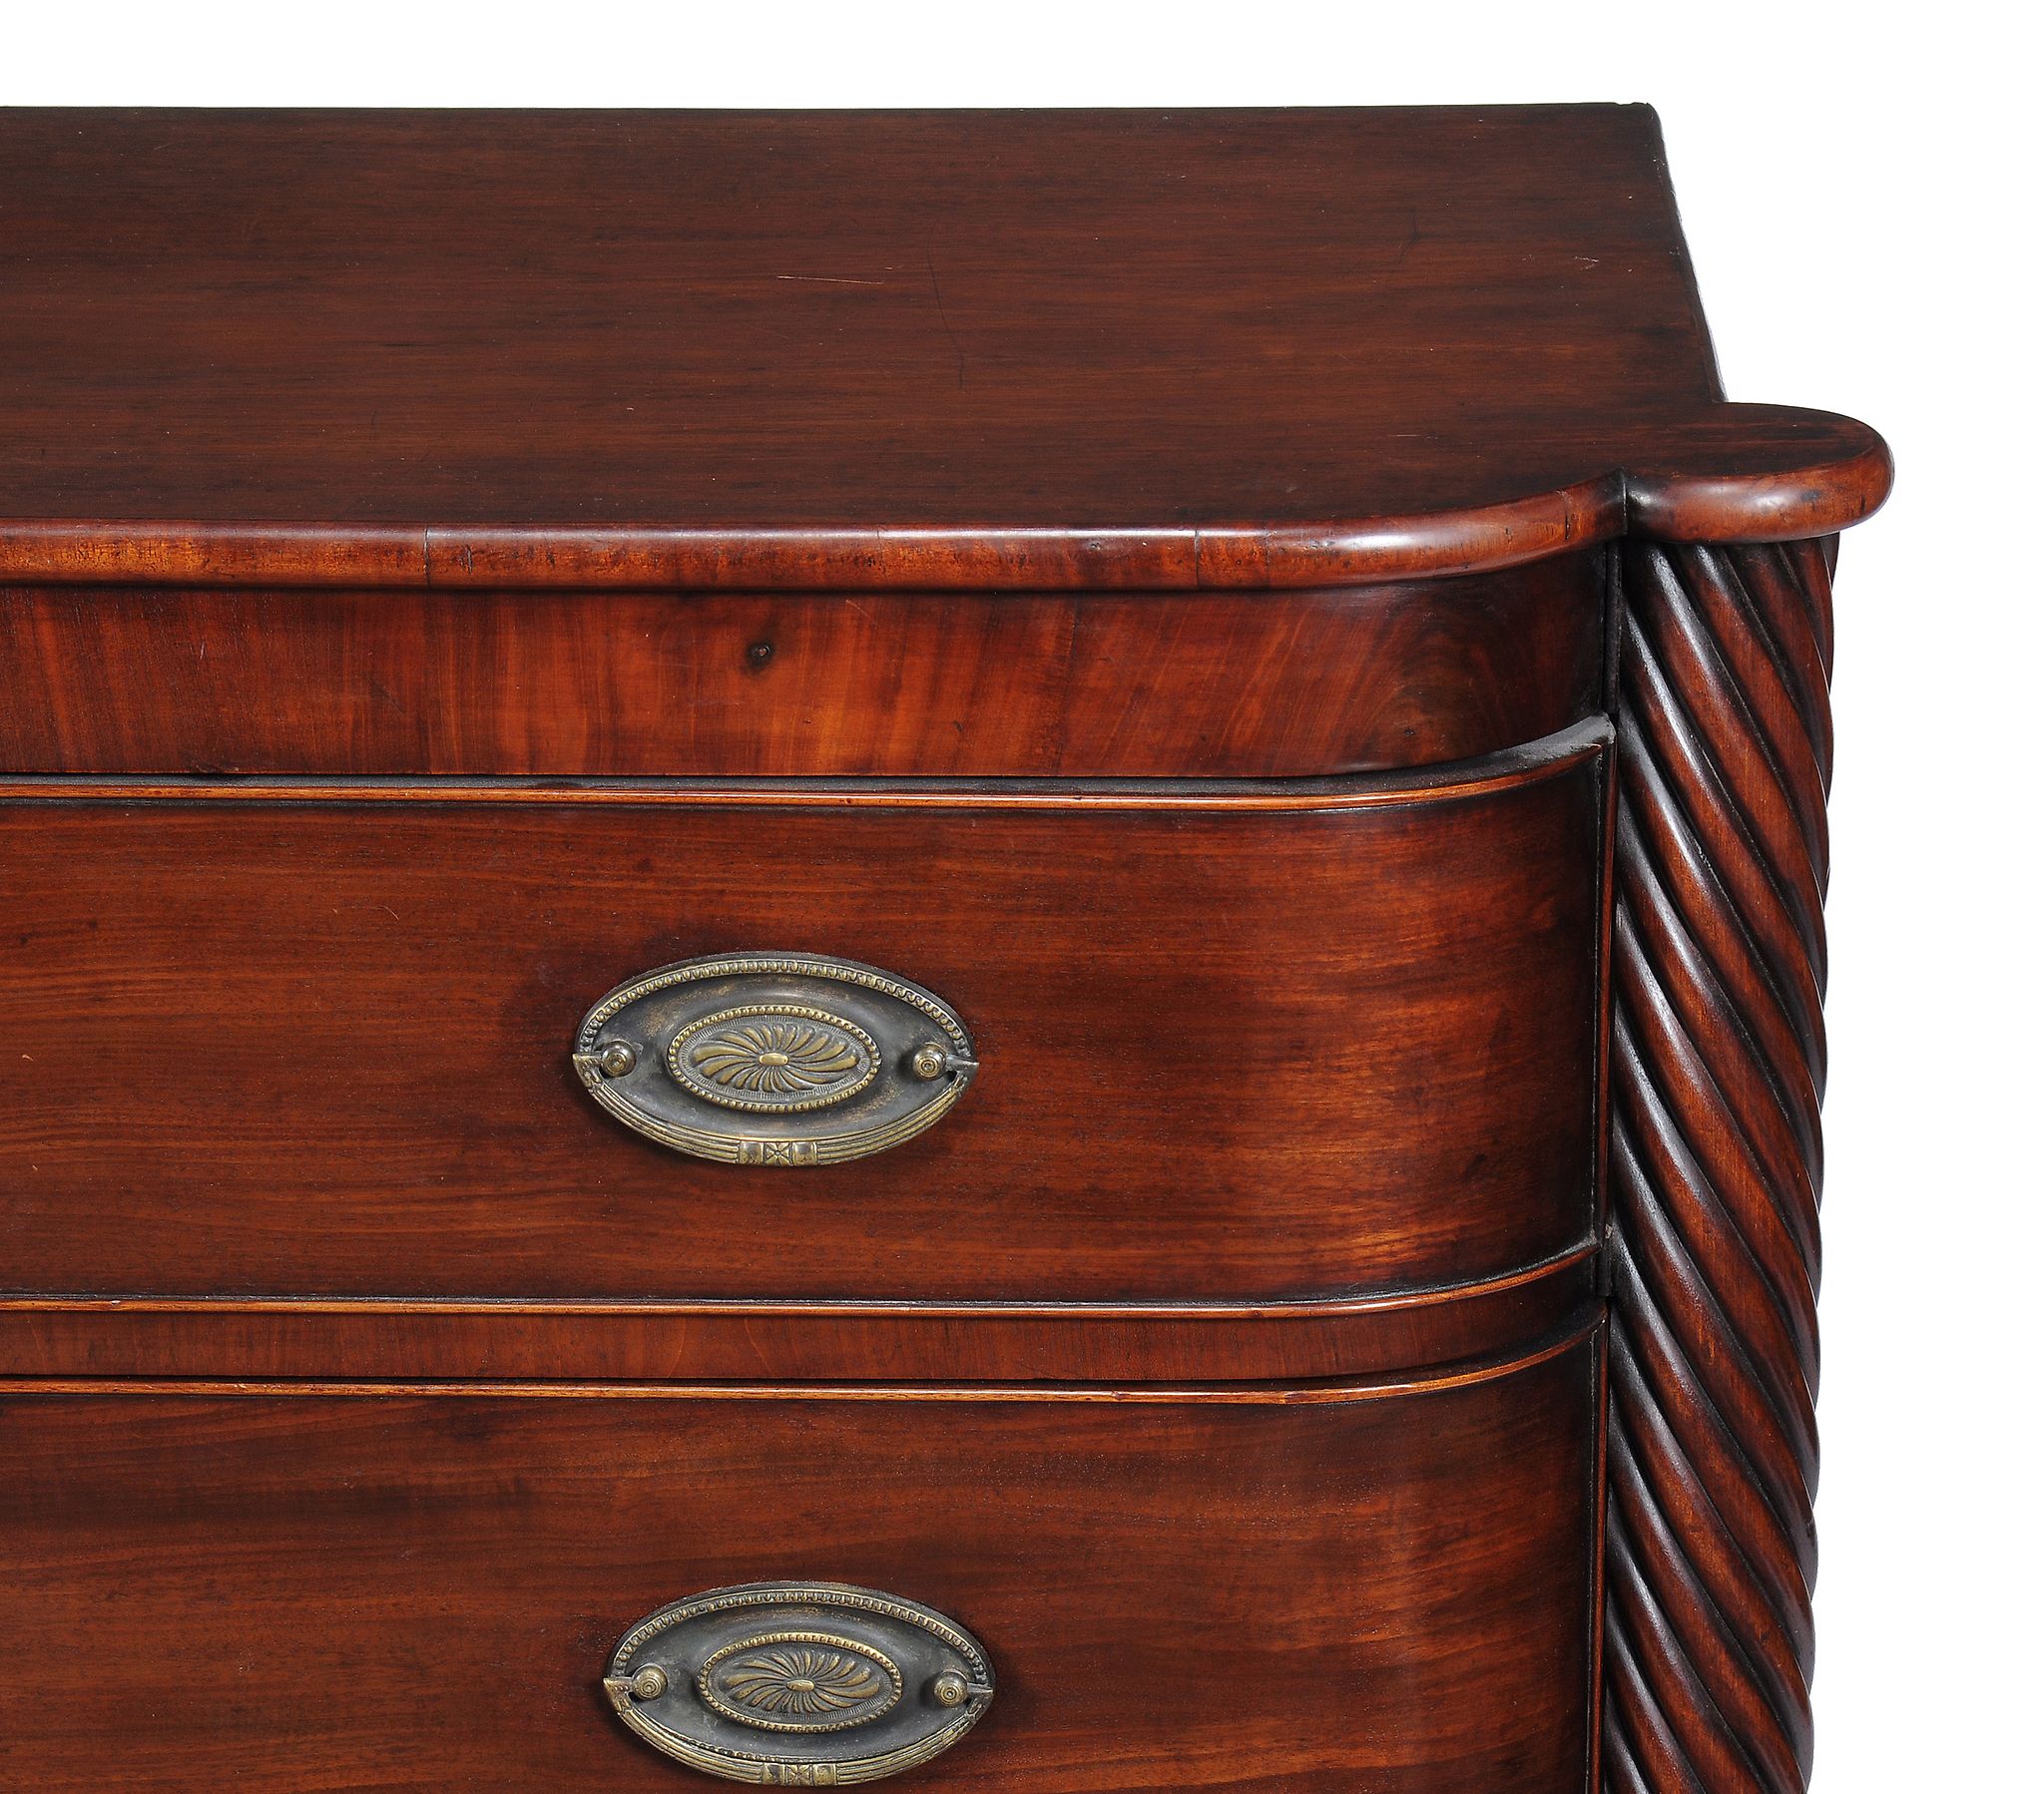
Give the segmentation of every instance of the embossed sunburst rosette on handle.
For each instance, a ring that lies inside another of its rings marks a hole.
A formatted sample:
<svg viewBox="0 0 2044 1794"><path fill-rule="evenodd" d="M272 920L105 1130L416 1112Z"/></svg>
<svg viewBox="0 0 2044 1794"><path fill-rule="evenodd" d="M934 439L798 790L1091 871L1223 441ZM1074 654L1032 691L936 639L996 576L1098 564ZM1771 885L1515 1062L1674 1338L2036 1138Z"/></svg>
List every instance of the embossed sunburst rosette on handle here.
<svg viewBox="0 0 2044 1794"><path fill-rule="evenodd" d="M756 952L710 956L659 968L618 986L591 1009L578 1032L572 1061L587 1091L602 1108L636 1131L689 1156L733 1164L790 1167L832 1164L883 1150L921 1133L951 1110L979 1070L970 1033L949 1006L925 988L872 966L817 955Z"/></svg>
<svg viewBox="0 0 2044 1794"><path fill-rule="evenodd" d="M1831 580L1837 537L1775 544L1623 546L1609 1184L1614 1238L1608 1479L1603 1783L1611 1794L1800 1794L1810 1769L1818 1248L1827 794L1830 772Z"/></svg>
<svg viewBox="0 0 2044 1794"><path fill-rule="evenodd" d="M633 1626L619 1642L603 1684L613 1707L625 1724L658 1751L714 1776L762 1785L828 1786L871 1782L924 1763L955 1745L984 1715L994 1696L993 1670L984 1647L958 1623L919 1603L875 1589L832 1583L766 1582L715 1589L666 1606Z"/></svg>

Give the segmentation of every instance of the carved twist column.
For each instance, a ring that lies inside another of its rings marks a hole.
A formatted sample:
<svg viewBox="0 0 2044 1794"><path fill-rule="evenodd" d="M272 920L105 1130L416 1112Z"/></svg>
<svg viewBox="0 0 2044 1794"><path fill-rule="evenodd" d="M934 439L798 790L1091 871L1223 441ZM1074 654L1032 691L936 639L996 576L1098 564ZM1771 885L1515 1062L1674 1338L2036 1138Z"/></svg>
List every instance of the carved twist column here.
<svg viewBox="0 0 2044 1794"><path fill-rule="evenodd" d="M1809 1774L1818 1253L1827 791L1830 771L1830 583L1837 538L1776 546L1677 547L1635 542L1622 550L1626 618L1620 677L1610 1191L1614 1226L1603 1781L1608 1794L1800 1794Z"/></svg>

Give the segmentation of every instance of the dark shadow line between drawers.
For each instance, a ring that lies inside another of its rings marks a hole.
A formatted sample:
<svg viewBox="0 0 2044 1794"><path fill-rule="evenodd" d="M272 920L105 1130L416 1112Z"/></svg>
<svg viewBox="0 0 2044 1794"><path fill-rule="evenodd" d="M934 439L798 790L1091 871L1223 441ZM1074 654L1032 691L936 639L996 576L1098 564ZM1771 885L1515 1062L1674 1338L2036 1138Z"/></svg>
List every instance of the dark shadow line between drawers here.
<svg viewBox="0 0 2044 1794"><path fill-rule="evenodd" d="M1389 807L1471 799L1537 783L1565 773L1611 746L1613 725L1600 713L1535 741L1486 755L1424 767L1283 779L1074 778L564 779L430 775L327 777L253 775L229 779L148 773L88 775L44 774L0 776L0 803L227 803L262 801L295 804L567 804L782 806L839 803L848 808L946 806L1062 809L1185 808L1248 812Z"/></svg>
<svg viewBox="0 0 2044 1794"><path fill-rule="evenodd" d="M279 1379L0 1378L0 1403L15 1396L127 1395L387 1397L450 1396L587 1399L1024 1402L1061 1402L1146 1405L1197 1402L1289 1406L1339 1404L1446 1392L1492 1382L1552 1361L1594 1336L1604 1321L1604 1304L1594 1300L1581 1306L1565 1325L1526 1350L1464 1361L1419 1374L1390 1372L1377 1377L1277 1382L1097 1383L1025 1383L626 1382L518 1380L448 1381Z"/></svg>
<svg viewBox="0 0 2044 1794"><path fill-rule="evenodd" d="M175 1295L11 1291L0 1295L0 1317L11 1313L269 1314L469 1314L652 1317L746 1317L1093 1321L1311 1321L1402 1312L1502 1294L1557 1276L1595 1256L1600 1246L1594 1234L1548 1257L1493 1277L1361 1296L1263 1301L1154 1302L989 1300L960 1302L876 1299L775 1300L747 1298L549 1298L476 1296Z"/></svg>

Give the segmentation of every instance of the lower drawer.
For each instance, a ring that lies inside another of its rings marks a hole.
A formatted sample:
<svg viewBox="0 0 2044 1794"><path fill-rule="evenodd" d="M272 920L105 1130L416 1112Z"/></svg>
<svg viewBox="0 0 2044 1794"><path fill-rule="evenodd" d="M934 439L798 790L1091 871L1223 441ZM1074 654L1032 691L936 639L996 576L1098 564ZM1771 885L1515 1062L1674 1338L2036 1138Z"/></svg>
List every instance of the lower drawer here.
<svg viewBox="0 0 2044 1794"><path fill-rule="evenodd" d="M985 1644L996 1692L983 1720L910 1782L972 1790L1304 1789L1561 1794L1586 1783L1596 1340L1580 1335L1527 1357L1424 1381L1294 1389L659 1389L630 1386L14 1386L0 1402L0 1785L40 1790L351 1789L652 1790L715 1785L651 1749L613 1713L601 1682L620 1636L664 1603L728 1583L809 1579L878 1588L945 1613Z"/></svg>

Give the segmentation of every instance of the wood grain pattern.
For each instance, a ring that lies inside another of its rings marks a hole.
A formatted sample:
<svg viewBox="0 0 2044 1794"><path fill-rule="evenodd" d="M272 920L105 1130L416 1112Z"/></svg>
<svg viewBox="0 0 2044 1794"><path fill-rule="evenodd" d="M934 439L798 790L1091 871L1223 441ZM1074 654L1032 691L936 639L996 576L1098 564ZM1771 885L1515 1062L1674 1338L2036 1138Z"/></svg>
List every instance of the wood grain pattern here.
<svg viewBox="0 0 2044 1794"><path fill-rule="evenodd" d="M1517 1374L1437 1394L1300 1406L1174 1398L1130 1410L1091 1400L694 1399L685 1388L629 1399L465 1396L17 1396L0 1401L0 1524L10 1568L0 1591L0 1769L39 1794L100 1794L114 1760L126 1789L660 1790L693 1784L624 1731L594 1686L619 1634L665 1600L722 1584L776 1576L847 1580L920 1598L971 1626L993 1653L1001 1690L987 1719L924 1779L985 1794L1088 1794L1192 1784L1281 1790L1360 1785L1389 1794L1548 1794L1581 1784L1586 1748L1592 1347L1586 1342ZM92 1675L112 1699L52 1698L52 1674Z"/></svg>
<svg viewBox="0 0 2044 1794"><path fill-rule="evenodd" d="M1377 1794L1802 1794L1808 1775L1830 580L1837 532L1886 497L1887 449L1851 419L1724 400L1649 109L1576 107L1211 113L0 113L0 1785L37 1790L663 1789L688 1779L621 1728L595 1687L617 1633L660 1603L717 1583L801 1575L883 1585L955 1613L992 1645L1003 1688L991 1719L931 1773L985 1794L1350 1788ZM749 947L847 956L930 985L967 1018L985 1067L954 1113L897 1150L823 1171L754 1171L677 1157L606 1119L567 1068L574 1025L618 981L678 958Z"/></svg>
<svg viewBox="0 0 2044 1794"><path fill-rule="evenodd" d="M1604 556L1578 553L1506 575L1272 598L1207 595L681 596L636 594L0 590L0 765L13 772L664 776L1264 776L1331 773L1466 758L1548 735L1596 711L1600 698Z"/></svg>
<svg viewBox="0 0 2044 1794"><path fill-rule="evenodd" d="M1481 1359L1552 1331L1593 1299L1598 1278L1592 1241L1554 1261L1500 1278L1377 1297L1241 1306L1202 1304L555 1302L0 1296L0 1377L71 1378L731 1380L1081 1380L1167 1382L1351 1378Z"/></svg>
<svg viewBox="0 0 2044 1794"><path fill-rule="evenodd" d="M1879 438L1849 419L1722 401L1650 110L1586 107L1350 111L824 114L10 112L0 123L0 190L8 194L9 280L0 313L0 578L12 582L899 589L1324 585L1525 564L1634 529L1753 540L1835 530L1880 502L1889 469Z"/></svg>
<svg viewBox="0 0 2044 1794"><path fill-rule="evenodd" d="M1610 1444L1603 1780L1612 1794L1799 1794L1809 1775L1818 1248L1824 947L1833 539L1777 547L1685 548L1632 544L1625 555L1610 1185L1616 1224Z"/></svg>
<svg viewBox="0 0 2044 1794"><path fill-rule="evenodd" d="M349 786L337 800L136 798L116 784L89 800L0 802L1 1036L24 1045L0 1062L0 1179L9 1189L8 1278L29 1293L1238 1300L1385 1292L1501 1275L1575 1248L1589 1229L1601 725L1448 776L1362 775L1311 793L1185 782L1100 798L1068 785L998 805L966 792L914 803L898 785L700 796L685 786L604 803L515 791L512 803ZM766 947L847 957L925 983L968 1020L985 1068L958 1109L922 1136L865 1161L785 1173L688 1160L618 1126L579 1088L566 1055L585 1010L623 978L699 954Z"/></svg>

